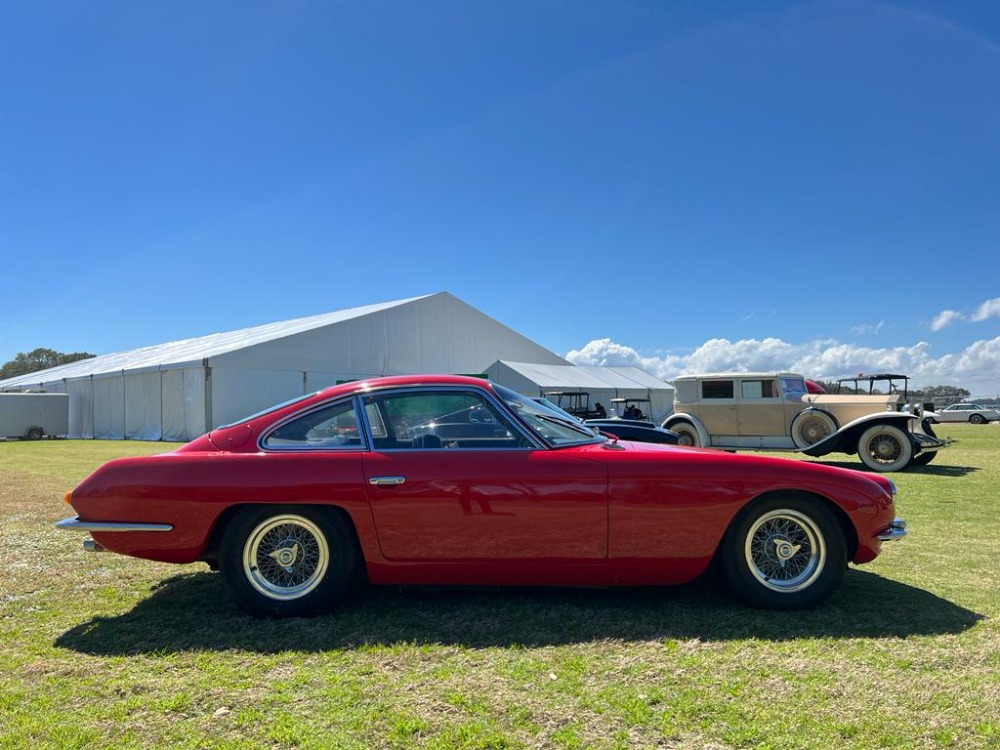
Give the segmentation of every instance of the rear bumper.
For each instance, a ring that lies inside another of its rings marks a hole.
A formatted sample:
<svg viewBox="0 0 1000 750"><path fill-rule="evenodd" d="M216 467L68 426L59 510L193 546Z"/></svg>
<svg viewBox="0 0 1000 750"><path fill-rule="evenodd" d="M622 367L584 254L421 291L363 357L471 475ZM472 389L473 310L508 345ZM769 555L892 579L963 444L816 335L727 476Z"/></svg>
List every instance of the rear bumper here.
<svg viewBox="0 0 1000 750"><path fill-rule="evenodd" d="M907 528L906 523L903 519L896 517L888 528L878 534L877 537L880 541L893 541L901 538L907 535Z"/></svg>
<svg viewBox="0 0 1000 750"><path fill-rule="evenodd" d="M173 530L172 524L156 523L114 522L97 522L81 521L77 515L60 521L55 524L57 528L64 530L91 532L168 532Z"/></svg>

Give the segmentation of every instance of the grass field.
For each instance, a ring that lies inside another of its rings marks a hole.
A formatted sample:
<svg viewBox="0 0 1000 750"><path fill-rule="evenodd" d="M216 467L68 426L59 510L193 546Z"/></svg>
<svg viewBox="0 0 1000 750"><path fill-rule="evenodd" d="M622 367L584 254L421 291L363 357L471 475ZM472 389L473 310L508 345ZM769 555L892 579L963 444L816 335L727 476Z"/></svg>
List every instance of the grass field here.
<svg viewBox="0 0 1000 750"><path fill-rule="evenodd" d="M353 598L337 614L312 620L260 621L239 614L217 577L203 565L171 566L81 550L82 536L57 531L52 523L69 513L60 496L100 463L115 456L160 453L171 445L124 442L66 441L0 444L0 748L186 747L195 748L823 748L1000 748L1000 426L954 425L937 429L959 441L927 467L893 476L901 490L896 509L909 522L910 537L888 546L875 563L848 571L844 584L830 602L813 611L787 614L746 609L710 580L674 588L629 590L373 589Z"/></svg>

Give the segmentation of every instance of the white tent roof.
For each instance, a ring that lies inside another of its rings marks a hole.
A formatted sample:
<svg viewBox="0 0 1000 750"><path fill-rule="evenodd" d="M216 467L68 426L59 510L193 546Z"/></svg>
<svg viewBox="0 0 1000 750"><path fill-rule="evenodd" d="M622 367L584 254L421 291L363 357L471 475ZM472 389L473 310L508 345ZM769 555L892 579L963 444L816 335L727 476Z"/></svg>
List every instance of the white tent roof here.
<svg viewBox="0 0 1000 750"><path fill-rule="evenodd" d="M294 335L363 317L440 295L456 300L445 292L364 306L227 332L169 342L122 352L108 354L0 381L0 389L8 389L58 381L120 374L124 371L135 373L153 369L166 370L199 365L207 359L275 341Z"/></svg>
<svg viewBox="0 0 1000 750"><path fill-rule="evenodd" d="M622 390L671 389L667 383L635 367L582 366L576 365L564 366L502 361L502 364L543 388L617 389Z"/></svg>

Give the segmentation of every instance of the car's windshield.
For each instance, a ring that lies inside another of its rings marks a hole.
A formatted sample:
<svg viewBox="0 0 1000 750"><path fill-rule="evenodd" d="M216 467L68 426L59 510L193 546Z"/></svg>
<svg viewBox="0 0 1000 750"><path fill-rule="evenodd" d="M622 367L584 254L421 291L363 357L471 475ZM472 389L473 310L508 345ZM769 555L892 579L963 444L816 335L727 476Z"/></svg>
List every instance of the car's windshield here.
<svg viewBox="0 0 1000 750"><path fill-rule="evenodd" d="M553 409L502 386L493 385L494 390L533 432L547 443L554 446L562 446L579 444L605 442L605 438L575 418L558 409Z"/></svg>

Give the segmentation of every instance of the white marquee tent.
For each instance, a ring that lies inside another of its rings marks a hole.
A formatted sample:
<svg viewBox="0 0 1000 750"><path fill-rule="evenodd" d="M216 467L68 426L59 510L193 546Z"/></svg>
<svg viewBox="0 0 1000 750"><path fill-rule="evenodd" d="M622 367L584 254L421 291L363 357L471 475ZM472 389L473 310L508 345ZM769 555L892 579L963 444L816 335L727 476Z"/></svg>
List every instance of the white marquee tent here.
<svg viewBox="0 0 1000 750"><path fill-rule="evenodd" d="M510 361L495 361L486 371L491 380L527 396L536 397L555 391L583 391L590 394L590 404L602 403L611 415L610 402L612 398L650 398L651 419L658 423L673 411L674 390L667 383L635 367L577 366L565 364L533 363Z"/></svg>
<svg viewBox="0 0 1000 750"><path fill-rule="evenodd" d="M185 441L274 404L346 380L385 375L420 373L481 373L498 357L569 366L567 361L446 292L367 306L100 356L2 381L0 391L37 390L70 394L70 437L86 438Z"/></svg>

